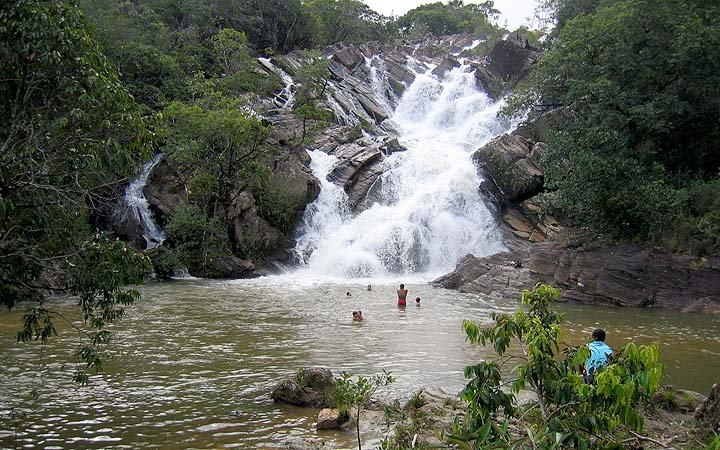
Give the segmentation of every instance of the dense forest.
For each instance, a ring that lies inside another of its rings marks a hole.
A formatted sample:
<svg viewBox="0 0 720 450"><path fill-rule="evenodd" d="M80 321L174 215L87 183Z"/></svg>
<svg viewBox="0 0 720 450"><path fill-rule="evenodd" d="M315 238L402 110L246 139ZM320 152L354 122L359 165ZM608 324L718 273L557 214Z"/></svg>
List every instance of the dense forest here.
<svg viewBox="0 0 720 450"><path fill-rule="evenodd" d="M318 50L335 43L392 42L459 33L482 35L495 43L506 32L493 24L499 15L492 2L465 4L460 0L422 5L397 18L383 17L358 0L143 0L139 1L93 0L66 1L10 0L0 6L0 256L0 300L9 308L20 300L39 299L53 291L79 294L85 318L98 329L119 316L138 294L124 287L148 275L152 262L103 233L115 202L143 162L159 151L169 153L193 174L187 183L193 203L180 209L166 222L168 253L154 264L158 273L178 262L188 264L224 253L253 258L256 253L233 240L222 217L234 195L243 190L253 190L266 220L288 233L290 224L284 195L268 182L268 157L278 150L266 144L270 126L245 108L257 98L271 95L282 87L280 78L258 72L256 57L304 51L307 66L297 70L298 100L293 111L301 118L329 124L333 116L314 102L328 71ZM720 5L707 0L602 0L546 0L541 7L554 25L548 36L524 30L545 54L509 102L505 115L536 115L563 107L571 117L551 135L542 163L545 171L544 208L596 233L697 254L716 254L720 249L720 30ZM50 312L39 305L26 318L24 339L48 338L54 332Z"/></svg>

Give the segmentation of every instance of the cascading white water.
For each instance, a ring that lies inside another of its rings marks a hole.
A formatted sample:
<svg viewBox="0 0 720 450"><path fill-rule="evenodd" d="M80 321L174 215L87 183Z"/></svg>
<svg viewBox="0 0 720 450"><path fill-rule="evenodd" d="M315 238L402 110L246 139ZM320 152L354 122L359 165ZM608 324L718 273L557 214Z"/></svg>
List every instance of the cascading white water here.
<svg viewBox="0 0 720 450"><path fill-rule="evenodd" d="M152 249L161 245L165 239L165 232L155 223L146 198L143 193L143 189L147 182L147 178L152 170L162 158L164 154L160 153L144 165L142 172L134 181L130 183L126 189L124 200L127 208L126 211L131 212L143 227L143 236L146 242L146 250Z"/></svg>
<svg viewBox="0 0 720 450"><path fill-rule="evenodd" d="M508 128L495 118L500 105L494 102L476 88L474 75L464 66L449 72L443 81L428 73L433 68L414 60L413 68L418 74L401 98L392 120L400 132L400 142L409 149L405 152L395 153L385 159L382 180L382 201L354 217L348 212L343 190L325 181L332 164L332 157L316 152L312 154L314 173L323 183L320 197L308 207L296 250L305 266L303 270L314 274L356 278L383 277L393 274L439 274L452 270L461 257L469 253L479 256L489 255L503 250L500 234L491 214L478 194L479 178L470 157L472 151Z"/></svg>
<svg viewBox="0 0 720 450"><path fill-rule="evenodd" d="M369 69L370 73L371 84L375 98L382 107L387 111L392 111L398 100L394 92L391 88L386 74L387 72L387 67L384 60L375 54L372 58L365 58L365 66Z"/></svg>
<svg viewBox="0 0 720 450"><path fill-rule="evenodd" d="M295 94L293 90L294 82L291 76L281 68L272 63L269 58L257 58L267 67L268 67L279 76L285 85L281 92L276 95L277 104L281 107L288 108L293 106L295 99Z"/></svg>
<svg viewBox="0 0 720 450"><path fill-rule="evenodd" d="M312 151L310 168L315 176L320 180L321 188L318 198L308 206L304 214L302 226L303 234L297 240L295 250L296 257L301 264L307 264L309 258L323 241L328 229L341 227L352 216L347 201L347 196L341 187L329 181L327 176L337 162L337 157L318 151Z"/></svg>

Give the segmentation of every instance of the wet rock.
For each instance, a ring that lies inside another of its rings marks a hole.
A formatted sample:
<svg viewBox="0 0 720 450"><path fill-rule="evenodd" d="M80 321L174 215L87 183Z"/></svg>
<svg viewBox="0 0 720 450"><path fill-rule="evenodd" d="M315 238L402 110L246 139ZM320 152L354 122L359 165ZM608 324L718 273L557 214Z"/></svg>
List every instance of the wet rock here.
<svg viewBox="0 0 720 450"><path fill-rule="evenodd" d="M319 430L323 430L336 429L339 427L341 416L337 409L324 408L319 411L317 419L316 428Z"/></svg>
<svg viewBox="0 0 720 450"><path fill-rule="evenodd" d="M523 123L514 130L511 134L523 137L531 141L538 142L547 142L550 131L560 128L572 118L572 111L568 108L565 107L561 108L555 108L543 113L536 117Z"/></svg>
<svg viewBox="0 0 720 450"><path fill-rule="evenodd" d="M509 299L515 299L519 298L517 294L524 289L530 289L534 284L530 276L529 270L525 268L522 256L516 253L503 252L488 257L480 258L470 255L465 256L457 265L454 271L430 282L433 286L459 290L461 292L479 293Z"/></svg>
<svg viewBox="0 0 720 450"><path fill-rule="evenodd" d="M455 59L446 57L447 58L443 58L439 65L434 69L432 73L441 78L449 71L455 68L460 67L460 63Z"/></svg>
<svg viewBox="0 0 720 450"><path fill-rule="evenodd" d="M291 436L285 438L284 447L287 450L330 450L336 447L318 438L312 438L300 436Z"/></svg>
<svg viewBox="0 0 720 450"><path fill-rule="evenodd" d="M348 196L348 202L353 210L359 206L366 207L366 204L361 205L365 200L372 185L382 173L382 164L383 154L378 143L364 147L355 143L336 147L332 154L338 157L339 161L328 176L329 180L342 186Z"/></svg>
<svg viewBox="0 0 720 450"><path fill-rule="evenodd" d="M315 368L301 369L293 378L280 382L274 389L270 397L277 403L285 403L299 406L320 408L331 404L334 391L335 382L331 371L327 369Z"/></svg>
<svg viewBox="0 0 720 450"><path fill-rule="evenodd" d="M507 39L498 42L492 49L485 58L485 66L490 74L497 79L501 80L507 85L514 86L514 84L525 76L529 68L539 58L540 53L532 49L527 45L527 41L520 41L516 39Z"/></svg>
<svg viewBox="0 0 720 450"><path fill-rule="evenodd" d="M216 272L214 277L225 278L245 278L252 277L256 268L252 261L243 259L233 256L219 256L213 260L213 268Z"/></svg>
<svg viewBox="0 0 720 450"><path fill-rule="evenodd" d="M177 165L171 157L166 155L155 166L148 176L147 183L142 192L153 210L159 212L157 219L163 224L165 215L166 216L179 207L188 204L188 198L185 184L187 181L187 175L182 173L178 170Z"/></svg>
<svg viewBox="0 0 720 450"><path fill-rule="evenodd" d="M542 189L543 183L543 171L537 166L538 159L544 147L544 143L533 146L532 142L518 136L503 134L477 150L473 155L473 161L477 164L482 180L480 187L481 192L497 206L501 208L515 202L521 201L534 195Z"/></svg>
<svg viewBox="0 0 720 450"><path fill-rule="evenodd" d="M341 43L337 43L331 49L335 51L332 57L333 59L341 64L348 69L352 71L364 62L364 57L360 51L353 47L348 47Z"/></svg>
<svg viewBox="0 0 720 450"><path fill-rule="evenodd" d="M699 405L695 411L694 416L697 421L705 426L710 430L715 431L720 430L720 383L714 384L708 397Z"/></svg>
<svg viewBox="0 0 720 450"><path fill-rule="evenodd" d="M540 58L540 53L528 46L526 40L509 38L498 42L485 57L481 64L473 64L476 70L475 74L477 86L486 92L492 98L496 100L511 89L526 76L530 67Z"/></svg>
<svg viewBox="0 0 720 450"><path fill-rule="evenodd" d="M720 303L720 271L717 258L699 259L690 255L673 254L654 248L647 248L629 244L596 243L583 245L591 240L587 237L572 238L573 230L561 228L552 240L535 243L511 237L506 244L512 251L483 258L468 256L461 260L454 271L435 280L433 284L466 292L498 295L504 298L519 298L522 290L531 288L538 282L548 283L560 288L561 300L585 303L638 307L657 307L681 310L699 301ZM514 271L501 266L503 260L521 260L522 268Z"/></svg>

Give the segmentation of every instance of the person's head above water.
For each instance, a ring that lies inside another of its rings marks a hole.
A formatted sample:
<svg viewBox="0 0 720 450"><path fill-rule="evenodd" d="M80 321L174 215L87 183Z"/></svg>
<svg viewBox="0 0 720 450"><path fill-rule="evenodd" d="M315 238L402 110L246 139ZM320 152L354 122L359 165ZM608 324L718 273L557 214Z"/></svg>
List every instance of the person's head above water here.
<svg viewBox="0 0 720 450"><path fill-rule="evenodd" d="M400 284L400 289L404 289L404 284Z"/></svg>
<svg viewBox="0 0 720 450"><path fill-rule="evenodd" d="M595 341L604 342L606 337L606 334L604 330L599 328L592 331L592 340Z"/></svg>
<svg viewBox="0 0 720 450"><path fill-rule="evenodd" d="M348 291L347 293L346 291L346 296L350 297L351 296L353 295Z"/></svg>
<svg viewBox="0 0 720 450"><path fill-rule="evenodd" d="M420 303L421 299L420 297L416 297L416 300L415 298L416 303Z"/></svg>

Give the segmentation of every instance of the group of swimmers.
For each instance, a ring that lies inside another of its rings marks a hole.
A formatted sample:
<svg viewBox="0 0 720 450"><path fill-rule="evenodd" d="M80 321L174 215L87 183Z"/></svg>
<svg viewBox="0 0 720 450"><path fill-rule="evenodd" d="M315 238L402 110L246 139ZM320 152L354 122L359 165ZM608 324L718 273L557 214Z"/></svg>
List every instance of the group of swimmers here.
<svg viewBox="0 0 720 450"><path fill-rule="evenodd" d="M397 291L398 301L397 303L399 308L404 308L407 303L407 299L408 291L405 287L404 284L400 284L399 288ZM352 315L353 321L361 321L364 319L361 309L356 311L352 311ZM416 297L415 300L416 306L420 306L421 301L421 297ZM346 294L346 298L352 297L351 292L347 291ZM371 291L371 285L368 285L366 290Z"/></svg>

